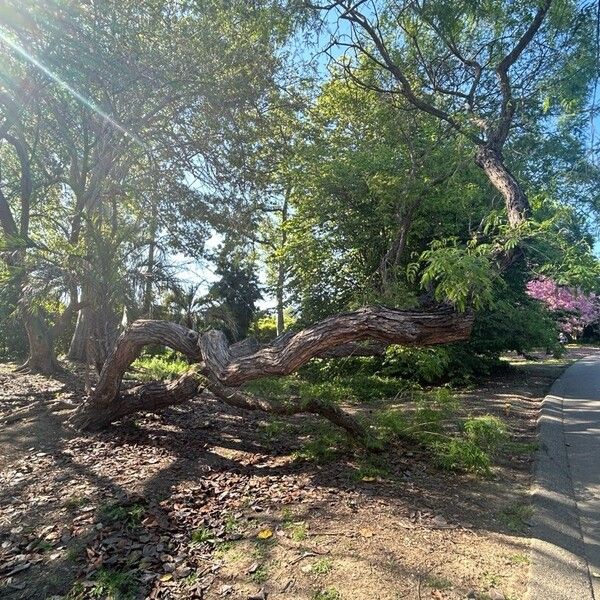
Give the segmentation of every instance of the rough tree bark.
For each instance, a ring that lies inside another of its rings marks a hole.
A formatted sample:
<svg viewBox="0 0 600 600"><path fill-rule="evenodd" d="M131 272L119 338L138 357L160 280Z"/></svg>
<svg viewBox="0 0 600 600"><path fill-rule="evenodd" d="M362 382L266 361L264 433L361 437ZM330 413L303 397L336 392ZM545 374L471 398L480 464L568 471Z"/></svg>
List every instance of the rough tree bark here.
<svg viewBox="0 0 600 600"><path fill-rule="evenodd" d="M23 318L29 346L29 353L26 362L17 368L17 372L30 372L51 375L61 371L62 369L57 361L54 349L54 336L41 317L26 313L27 309L24 309L25 314Z"/></svg>
<svg viewBox="0 0 600 600"><path fill-rule="evenodd" d="M484 172L490 182L498 191L502 195L506 207L509 224L514 228L531 216L531 208L527 197L519 183L511 173L504 163L501 152L488 146L482 146L477 149L475 156L475 162Z"/></svg>
<svg viewBox="0 0 600 600"><path fill-rule="evenodd" d="M254 397L239 390L239 386L248 381L266 376L290 374L312 358L325 355L333 350L363 341L373 341L379 344L431 345L459 341L469 338L473 320L471 313L458 314L452 310L440 310L433 312L403 311L380 307L369 307L352 312L335 315L299 332L282 335L268 345L261 348L247 341L230 346L222 331L210 331L201 335L180 325L168 322L144 320L135 322L122 334L102 369L98 383L92 395L84 401L71 419L71 424L80 429L99 429L128 414L138 411L152 411L190 399L204 389L208 389L222 401L249 410L259 410L284 415L307 412L321 415L356 437L363 438L368 435L359 421L338 407L316 400L307 403L292 399L285 403L276 403ZM146 384L126 391L120 389L123 375L145 345L161 344L181 352L197 364L175 382Z"/></svg>

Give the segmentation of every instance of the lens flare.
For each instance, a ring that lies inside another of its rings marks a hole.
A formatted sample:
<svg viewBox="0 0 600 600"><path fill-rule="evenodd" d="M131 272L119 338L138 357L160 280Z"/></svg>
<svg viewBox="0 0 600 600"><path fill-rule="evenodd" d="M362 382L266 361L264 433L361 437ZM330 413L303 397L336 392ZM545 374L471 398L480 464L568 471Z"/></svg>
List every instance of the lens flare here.
<svg viewBox="0 0 600 600"><path fill-rule="evenodd" d="M92 110L118 130L134 141L138 145L146 150L146 146L141 138L124 127L92 101L84 96L75 89L28 52L21 46L12 40L0 28L0 40L16 52L20 56L35 66L73 96L80 102Z"/></svg>

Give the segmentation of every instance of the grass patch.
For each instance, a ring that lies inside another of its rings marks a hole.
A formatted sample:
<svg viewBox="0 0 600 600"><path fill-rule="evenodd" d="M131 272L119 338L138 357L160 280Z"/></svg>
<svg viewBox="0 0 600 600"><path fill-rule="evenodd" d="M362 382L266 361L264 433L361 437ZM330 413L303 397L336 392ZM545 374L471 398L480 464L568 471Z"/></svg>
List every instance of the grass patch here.
<svg viewBox="0 0 600 600"><path fill-rule="evenodd" d="M517 502L513 502L503 509L499 514L500 519L510 532L522 533L526 530L528 525L527 521L533 516L533 508L527 504Z"/></svg>
<svg viewBox="0 0 600 600"><path fill-rule="evenodd" d="M131 573L102 568L97 573L94 579L94 585L90 591L92 596L98 598L105 598L108 600L127 600L135 598L137 591L137 585L135 579Z"/></svg>
<svg viewBox="0 0 600 600"><path fill-rule="evenodd" d="M300 542L306 539L308 534L308 530L307 526L305 522L291 522L284 524L284 528L289 531L291 539L296 542Z"/></svg>
<svg viewBox="0 0 600 600"><path fill-rule="evenodd" d="M482 476L489 475L493 458L506 443L508 435L505 425L501 419L491 415L486 415L464 419L459 416L460 403L448 388L439 388L428 392L414 392L412 410L387 409L376 415L374 425L381 446L396 438L416 443L430 452L433 462L440 468L449 470L469 472ZM373 468L373 474L366 477L379 476Z"/></svg>
<svg viewBox="0 0 600 600"><path fill-rule="evenodd" d="M325 575L331 572L333 568L333 563L331 559L325 558L318 560L311 565L311 573L318 575Z"/></svg>
<svg viewBox="0 0 600 600"><path fill-rule="evenodd" d="M243 528L241 522L229 513L225 515L224 524L224 529L227 534L237 534L242 532Z"/></svg>
<svg viewBox="0 0 600 600"><path fill-rule="evenodd" d="M200 527L192 532L191 537L191 542L194 544L199 544L213 540L214 536L211 530L205 527Z"/></svg>
<svg viewBox="0 0 600 600"><path fill-rule="evenodd" d="M160 355L158 356L141 356L132 363L132 367L134 370L131 374L134 378L142 381L165 380L177 378L190 368L189 363L175 355Z"/></svg>
<svg viewBox="0 0 600 600"><path fill-rule="evenodd" d="M491 463L491 459L489 455L475 444L469 440L458 438L446 438L435 442L429 447L432 452L434 463L439 467L443 469L455 471L464 471L483 476L490 474Z"/></svg>
<svg viewBox="0 0 600 600"><path fill-rule="evenodd" d="M535 441L529 442L517 442L509 440L504 444L503 448L506 452L510 454L525 455L530 455L536 452L539 447L539 443Z"/></svg>
<svg viewBox="0 0 600 600"><path fill-rule="evenodd" d="M128 505L117 503L103 505L100 509L100 515L102 519L111 522L119 522L125 527L130 529L140 526L145 510L145 506L140 503L135 503Z"/></svg>
<svg viewBox="0 0 600 600"><path fill-rule="evenodd" d="M82 495L73 495L63 502L63 506L70 510L75 510L83 507L90 504L91 500L87 497Z"/></svg>
<svg viewBox="0 0 600 600"><path fill-rule="evenodd" d="M277 439L284 433L290 430L291 427L290 424L280 420L272 420L265 423L261 423L259 427L261 435L268 441L273 441Z"/></svg>
<svg viewBox="0 0 600 600"><path fill-rule="evenodd" d="M249 575L249 579L256 584L262 584L268 580L268 568L264 565L260 565L254 572Z"/></svg>
<svg viewBox="0 0 600 600"><path fill-rule="evenodd" d="M326 424L320 423L310 427L308 438L294 455L297 460L313 461L318 463L329 462L348 449L348 441L345 435L341 433L338 429Z"/></svg>
<svg viewBox="0 0 600 600"><path fill-rule="evenodd" d="M440 590L440 591L447 590L451 589L453 587L451 582L443 577L435 575L429 575L425 580L426 585L433 589Z"/></svg>
<svg viewBox="0 0 600 600"><path fill-rule="evenodd" d="M375 456L370 456L370 457L362 461L358 466L354 474L354 479L358 481L373 481L389 477L389 471L383 463L382 460Z"/></svg>
<svg viewBox="0 0 600 600"><path fill-rule="evenodd" d="M483 416L471 417L464 421L463 426L464 437L475 445L489 454L495 454L502 444L506 443L508 435L506 427L502 420L492 415L481 415Z"/></svg>
<svg viewBox="0 0 600 600"><path fill-rule="evenodd" d="M531 562L530 558L523 554L517 553L508 557L508 559L511 564L518 565L530 564Z"/></svg>

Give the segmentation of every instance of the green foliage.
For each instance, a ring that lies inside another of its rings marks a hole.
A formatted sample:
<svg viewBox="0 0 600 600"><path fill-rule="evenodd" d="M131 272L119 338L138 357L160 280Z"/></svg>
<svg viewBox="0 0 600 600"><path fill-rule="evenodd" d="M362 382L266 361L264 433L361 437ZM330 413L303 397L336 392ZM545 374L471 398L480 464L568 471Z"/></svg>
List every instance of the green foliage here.
<svg viewBox="0 0 600 600"><path fill-rule="evenodd" d="M470 306L479 309L489 307L493 301L494 280L498 276L492 266L492 247L485 244L470 243L465 246L461 245L456 238L444 240L436 240L432 242L430 248L422 253L419 260L423 266L420 280L420 284L423 289L433 288L435 297L439 301L449 300L460 311L464 311ZM408 266L408 278L415 282L420 264L414 263Z"/></svg>
<svg viewBox="0 0 600 600"><path fill-rule="evenodd" d="M355 479L359 481L370 480L385 478L390 474L384 461L380 459L375 455L371 455L362 461L358 466L354 475ZM397 434L401 435L402 432L398 430ZM389 424L393 426L395 424L391 423Z"/></svg>
<svg viewBox="0 0 600 600"><path fill-rule="evenodd" d="M210 541L214 539L214 535L212 531L205 527L200 527L192 532L191 537L191 541L195 544L199 544Z"/></svg>
<svg viewBox="0 0 600 600"><path fill-rule="evenodd" d="M501 520L509 531L516 533L522 533L527 530L527 522L533 514L533 508L527 504L515 501L506 506L499 514Z"/></svg>
<svg viewBox="0 0 600 600"><path fill-rule="evenodd" d="M277 335L277 325L276 316L268 314L256 318L252 323L249 330L249 336L256 338L259 342L266 343L272 341ZM296 323L296 318L290 309L285 309L284 314L284 326L286 330L293 328Z"/></svg>
<svg viewBox="0 0 600 600"><path fill-rule="evenodd" d="M485 451L490 454L494 454L505 441L506 443L508 435L506 427L502 420L492 415L481 415L483 416L471 417L465 420L463 424L463 429L466 439Z"/></svg>
<svg viewBox="0 0 600 600"><path fill-rule="evenodd" d="M427 449L436 465L444 469L470 472L479 475L487 475L490 471L492 457L507 438L506 428L500 419L491 416L473 417L462 420L457 413L460 406L456 398L444 387L431 392L421 392L413 396L413 406L400 409L395 408L382 411L375 416L375 425L381 440L385 441L395 437L415 442Z"/></svg>
<svg viewBox="0 0 600 600"><path fill-rule="evenodd" d="M482 449L469 439L455 438L449 439L441 439L436 441L431 445L434 461L439 467L445 469L471 472L480 475L488 475L490 471L491 461L490 456Z"/></svg>
<svg viewBox="0 0 600 600"><path fill-rule="evenodd" d="M323 558L316 561L312 564L310 569L311 573L318 575L325 575L331 572L333 568L333 564L332 560L327 558Z"/></svg>
<svg viewBox="0 0 600 600"><path fill-rule="evenodd" d="M209 305L204 314L208 326L222 329L231 341L237 341L245 338L248 334L249 329L256 312L256 303L262 296L259 287L255 260L232 240L226 240L215 257L216 267L215 274L221 278L212 284L205 300Z"/></svg>
<svg viewBox="0 0 600 600"><path fill-rule="evenodd" d="M119 571L112 569L101 568L96 574L94 578L94 585L91 589L90 592L93 597L102 598L109 600L129 600L135 598L138 586L135 579L131 573Z"/></svg>
<svg viewBox="0 0 600 600"><path fill-rule="evenodd" d="M164 354L155 356L142 355L132 363L132 373L136 379L143 381L147 381L171 379L177 378L191 367L188 362L171 354Z"/></svg>
<svg viewBox="0 0 600 600"><path fill-rule="evenodd" d="M127 528L134 528L139 526L145 513L146 509L144 505L140 503L127 504L115 503L103 505L100 510L101 519L102 518L112 522L119 523Z"/></svg>
<svg viewBox="0 0 600 600"><path fill-rule="evenodd" d="M344 435L329 425L320 424L311 428L307 439L303 443L300 449L294 453L298 460L314 461L318 463L329 462L348 449L348 442Z"/></svg>
<svg viewBox="0 0 600 600"><path fill-rule="evenodd" d="M253 583L257 584L261 584L268 580L268 569L266 565L260 565L254 572L250 574L249 578Z"/></svg>
<svg viewBox="0 0 600 600"><path fill-rule="evenodd" d="M382 374L418 381L424 383L431 383L441 380L446 373L451 360L448 349L444 347L417 348L392 345L386 349L385 357L381 371Z"/></svg>

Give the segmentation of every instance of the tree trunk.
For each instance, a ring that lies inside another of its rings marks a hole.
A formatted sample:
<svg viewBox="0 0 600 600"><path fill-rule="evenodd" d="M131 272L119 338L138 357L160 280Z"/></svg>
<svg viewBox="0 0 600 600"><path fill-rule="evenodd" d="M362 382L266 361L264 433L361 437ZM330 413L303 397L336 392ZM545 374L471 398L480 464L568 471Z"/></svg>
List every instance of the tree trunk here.
<svg viewBox="0 0 600 600"><path fill-rule="evenodd" d="M92 306L83 306L78 313L75 327L67 355L68 359L73 361L82 363L86 361L88 341L91 335L91 316ZM82 290L82 302L87 302L87 295Z"/></svg>
<svg viewBox="0 0 600 600"><path fill-rule="evenodd" d="M281 215L281 240L280 253L277 266L276 299L276 330L277 336L282 335L285 329L284 308L284 289L286 278L286 261L283 254L285 250L287 242L287 232L286 225L288 218L288 200L291 192L288 188L285 193L284 198Z"/></svg>
<svg viewBox="0 0 600 600"><path fill-rule="evenodd" d="M281 264L278 268L279 270L276 291L276 332L278 337L283 334L285 328L284 315L283 283L283 277L281 273Z"/></svg>
<svg viewBox="0 0 600 600"><path fill-rule="evenodd" d="M29 346L29 354L26 362L17 369L17 371L38 373L46 375L53 375L63 370L56 359L54 348L54 341L51 333L45 325L42 318L36 315L26 314L24 318L25 329L27 334Z"/></svg>
<svg viewBox="0 0 600 600"><path fill-rule="evenodd" d="M195 396L200 388L207 388L223 401L242 408L282 414L305 412L320 414L353 435L367 436L363 426L339 407L318 401L308 403L293 399L283 404L255 398L236 389L246 381L273 375L285 375L294 371L314 357L325 355L330 350L363 341L373 340L381 344L429 345L468 340L474 319L471 313L459 314L446 309L433 312L400 311L381 307L369 307L353 312L336 315L299 332L285 334L263 348L246 341L230 346L223 331L210 331L201 335L178 324L162 321L141 320L135 322L122 334L103 367L95 391L79 408L70 420L73 425L82 429L98 429L128 414L138 411L153 411ZM147 384L121 394L120 388L123 375L145 345L161 344L183 353L191 360L200 363L176 382Z"/></svg>
<svg viewBox="0 0 600 600"><path fill-rule="evenodd" d="M529 218L531 214L531 208L529 202L525 193L518 182L505 165L503 159L501 152L488 146L481 146L476 150L475 160L476 164L484 171L490 182L498 191L503 197L507 211L509 224L513 227L517 226L521 223Z"/></svg>
<svg viewBox="0 0 600 600"><path fill-rule="evenodd" d="M149 231L150 238L148 248L147 268L145 286L144 286L143 309L143 313L147 318L152 318L153 306L153 284L155 264L156 231L157 211L155 202L152 206L152 210Z"/></svg>

